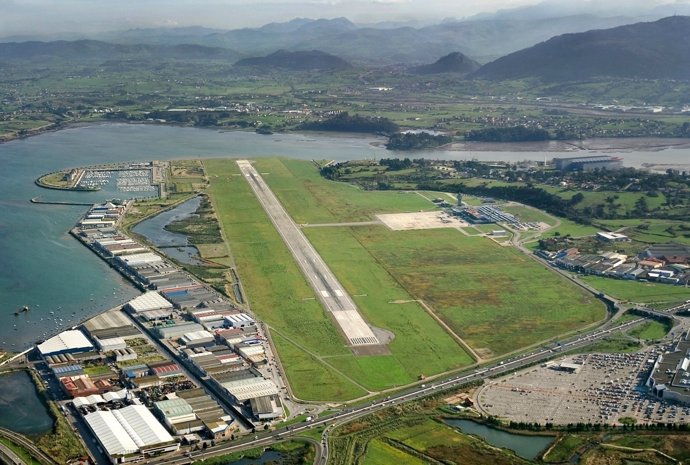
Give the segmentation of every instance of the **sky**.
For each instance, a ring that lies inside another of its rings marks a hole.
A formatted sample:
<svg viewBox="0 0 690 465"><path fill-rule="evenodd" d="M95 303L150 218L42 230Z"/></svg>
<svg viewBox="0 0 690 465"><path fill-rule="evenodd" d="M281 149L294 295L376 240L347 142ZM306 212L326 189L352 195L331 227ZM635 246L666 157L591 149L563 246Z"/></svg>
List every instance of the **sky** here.
<svg viewBox="0 0 690 465"><path fill-rule="evenodd" d="M449 18L465 18L473 15L537 4L540 0L0 0L0 37L15 35L37 35L70 32L90 33L143 27L188 26L198 25L221 29L232 29L244 27L255 27L271 22L283 22L297 17L318 18L346 17L355 23L370 23L384 21L413 21L431 22ZM614 15L623 12L630 14L638 9L665 3L682 3L688 6L689 0L546 0L554 9L574 12L606 9L602 14Z"/></svg>

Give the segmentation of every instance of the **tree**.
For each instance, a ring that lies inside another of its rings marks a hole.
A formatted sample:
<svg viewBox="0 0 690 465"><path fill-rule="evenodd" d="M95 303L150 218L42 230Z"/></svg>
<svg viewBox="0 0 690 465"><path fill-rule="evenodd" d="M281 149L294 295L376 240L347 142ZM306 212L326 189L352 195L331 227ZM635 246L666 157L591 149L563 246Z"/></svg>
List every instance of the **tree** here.
<svg viewBox="0 0 690 465"><path fill-rule="evenodd" d="M647 201L645 197L641 196L642 197L639 197L634 206L634 212L636 215L643 216L647 214L649 209Z"/></svg>

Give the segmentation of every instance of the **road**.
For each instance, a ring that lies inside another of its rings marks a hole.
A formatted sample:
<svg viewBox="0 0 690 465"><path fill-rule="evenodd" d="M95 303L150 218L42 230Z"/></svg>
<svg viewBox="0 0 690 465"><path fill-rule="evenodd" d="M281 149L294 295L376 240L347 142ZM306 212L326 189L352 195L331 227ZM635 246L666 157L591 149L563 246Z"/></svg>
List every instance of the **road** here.
<svg viewBox="0 0 690 465"><path fill-rule="evenodd" d="M330 312L351 346L376 345L381 343L361 316L353 301L327 265L283 207L261 176L247 160L238 160L237 164L256 196L298 264L303 273L326 309Z"/></svg>
<svg viewBox="0 0 690 465"><path fill-rule="evenodd" d="M5 437L26 450L43 465L56 465L55 461L41 450L31 441L22 435L20 434L4 428L0 428L0 436Z"/></svg>
<svg viewBox="0 0 690 465"><path fill-rule="evenodd" d="M494 377L560 356L562 352L566 352L589 345L598 340L607 337L613 332L629 329L646 321L643 317L613 327L605 326L562 341L533 349L529 352L506 360L483 366L461 374L409 388L387 398L374 401L308 422L280 428L271 432L264 432L230 443L226 442L206 449L203 453L203 458L227 454L251 448L266 447L302 433L313 428L326 427L317 449L315 464L325 464L330 456L327 439L330 431L334 425L350 421L384 408L433 395L442 390L454 388L490 377ZM193 457L180 456L176 457L163 457L149 460L149 464L188 464L195 460L201 459L202 452L196 452Z"/></svg>

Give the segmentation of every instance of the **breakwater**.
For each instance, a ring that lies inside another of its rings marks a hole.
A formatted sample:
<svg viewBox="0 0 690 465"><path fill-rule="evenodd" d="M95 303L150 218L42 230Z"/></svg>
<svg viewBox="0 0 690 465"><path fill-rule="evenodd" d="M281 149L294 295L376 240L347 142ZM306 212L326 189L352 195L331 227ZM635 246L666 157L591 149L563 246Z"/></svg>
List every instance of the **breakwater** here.
<svg viewBox="0 0 690 465"><path fill-rule="evenodd" d="M92 206L94 203L79 202L63 201L52 201L42 200L38 197L30 198L30 202L36 204L58 205L79 206Z"/></svg>

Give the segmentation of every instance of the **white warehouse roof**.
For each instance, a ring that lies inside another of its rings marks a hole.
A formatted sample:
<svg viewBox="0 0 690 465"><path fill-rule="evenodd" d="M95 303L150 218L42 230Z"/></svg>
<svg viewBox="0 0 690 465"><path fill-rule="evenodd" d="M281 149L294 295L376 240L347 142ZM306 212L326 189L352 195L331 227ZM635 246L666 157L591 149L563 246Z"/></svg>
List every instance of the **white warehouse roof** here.
<svg viewBox="0 0 690 465"><path fill-rule="evenodd" d="M40 353L44 356L63 352L83 351L92 350L93 346L86 337L80 330L67 330L53 337L38 345L37 347Z"/></svg>
<svg viewBox="0 0 690 465"><path fill-rule="evenodd" d="M114 456L132 454L138 451L139 449L135 442L111 411L97 411L86 415L83 417L103 447L110 456Z"/></svg>
<svg viewBox="0 0 690 465"><path fill-rule="evenodd" d="M238 314L229 315L224 318L231 326L246 325L251 325L255 324L255 319L245 313L240 313Z"/></svg>
<svg viewBox="0 0 690 465"><path fill-rule="evenodd" d="M84 415L85 419L96 436L110 456L125 455L137 452L140 448L173 441L172 437L161 424L144 405L131 405L122 409L109 411L98 411Z"/></svg>
<svg viewBox="0 0 690 465"><path fill-rule="evenodd" d="M145 293L134 299L128 302L128 306L136 313L144 312L162 309L172 309L173 305L158 293L151 291Z"/></svg>
<svg viewBox="0 0 690 465"><path fill-rule="evenodd" d="M253 378L236 380L222 383L222 386L234 397L240 402L243 402L250 399L260 397L275 395L279 393L279 390L273 381L272 381L257 377Z"/></svg>
<svg viewBox="0 0 690 465"><path fill-rule="evenodd" d="M123 349L127 347L125 340L121 337L117 337L105 338L101 339L96 337L95 339L97 344L102 351L111 351L117 349Z"/></svg>
<svg viewBox="0 0 690 465"><path fill-rule="evenodd" d="M120 260L126 263L131 266L136 266L146 264L151 264L158 263L163 261L161 257L156 254L151 252L143 253L117 257Z"/></svg>
<svg viewBox="0 0 690 465"><path fill-rule="evenodd" d="M213 340L214 338L213 334L208 331L204 330L200 330L196 331L190 332L184 334L181 339L186 343L191 343L202 340Z"/></svg>

